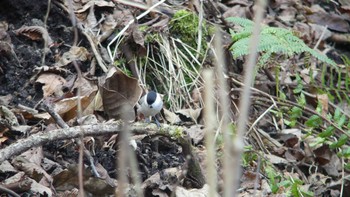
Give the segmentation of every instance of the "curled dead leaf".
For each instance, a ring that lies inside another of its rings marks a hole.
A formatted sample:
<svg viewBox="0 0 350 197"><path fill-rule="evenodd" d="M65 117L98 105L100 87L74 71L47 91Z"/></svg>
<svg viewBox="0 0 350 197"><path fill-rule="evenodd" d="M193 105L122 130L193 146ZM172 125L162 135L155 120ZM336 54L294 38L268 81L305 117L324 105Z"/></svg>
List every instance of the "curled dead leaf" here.
<svg viewBox="0 0 350 197"><path fill-rule="evenodd" d="M130 77L125 74L119 69L114 67L109 70L106 80L104 84L102 84L101 91L102 98L104 110L108 114L109 118L129 120L130 121L135 119L135 113L134 108L136 104L140 98L142 91L141 87L140 87L137 79Z"/></svg>
<svg viewBox="0 0 350 197"><path fill-rule="evenodd" d="M47 47L51 46L54 43L49 34L46 28L39 26L22 26L22 27L14 31L16 35L22 35L32 40L37 41L42 39L47 43Z"/></svg>

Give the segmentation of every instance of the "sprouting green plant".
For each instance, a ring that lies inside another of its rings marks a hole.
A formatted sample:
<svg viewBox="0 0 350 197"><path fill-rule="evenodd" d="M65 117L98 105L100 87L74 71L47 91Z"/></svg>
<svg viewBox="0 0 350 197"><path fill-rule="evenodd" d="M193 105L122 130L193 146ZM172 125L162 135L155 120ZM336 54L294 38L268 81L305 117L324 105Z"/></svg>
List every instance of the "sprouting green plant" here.
<svg viewBox="0 0 350 197"><path fill-rule="evenodd" d="M260 39L258 47L258 51L262 53L259 60L259 65L266 63L273 54L282 54L290 57L291 56L305 52L308 53L322 62L335 66L337 64L326 56L309 47L291 31L287 29L275 27L270 27L263 24L260 35ZM235 24L239 25L241 28L237 30L231 30L231 34L233 42L234 42L231 48L232 53L235 58L245 55L249 54L249 45L253 30L254 22L248 19L236 17L230 17L226 19L226 20Z"/></svg>
<svg viewBox="0 0 350 197"><path fill-rule="evenodd" d="M264 170L267 175L272 193L276 194L279 193L283 193L287 196L304 197L310 197L314 196L312 191L304 191L301 187L304 183L300 179L293 177L288 177L282 176L271 166L267 165Z"/></svg>
<svg viewBox="0 0 350 197"><path fill-rule="evenodd" d="M251 145L247 146L244 147L244 152L242 156L242 163L243 167L247 167L252 165L250 164L254 161L257 161L258 159L258 154L256 153Z"/></svg>
<svg viewBox="0 0 350 197"><path fill-rule="evenodd" d="M279 188L278 184L282 179L282 177L278 174L274 168L268 165L267 165L264 170L267 175L270 185L270 186L272 193L276 193L278 192L280 188Z"/></svg>

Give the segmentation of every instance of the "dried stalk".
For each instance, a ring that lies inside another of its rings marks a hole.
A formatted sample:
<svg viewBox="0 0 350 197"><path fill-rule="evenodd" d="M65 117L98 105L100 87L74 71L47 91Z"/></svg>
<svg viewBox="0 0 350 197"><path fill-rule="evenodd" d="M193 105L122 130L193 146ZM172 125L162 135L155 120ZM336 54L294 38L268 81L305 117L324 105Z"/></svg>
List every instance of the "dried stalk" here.
<svg viewBox="0 0 350 197"><path fill-rule="evenodd" d="M243 152L244 147L244 143L243 138L246 128L246 123L248 116L250 102L250 95L251 93L250 88L253 82L253 78L254 68L256 64L258 43L259 43L259 36L261 28L261 22L263 18L263 14L266 6L266 0L259 0L261 1L256 1L257 5L257 9L254 22L255 22L251 41L250 42L250 53L248 57L248 61L244 67L245 68L244 81L245 86L243 87L243 91L241 97L239 109L240 109L240 114L238 120L237 130L237 134L233 144L233 165L232 163L233 169L233 178L235 178L233 186L231 190L225 188L224 196L227 197L236 196L237 189L239 188L239 180L241 173L241 156Z"/></svg>
<svg viewBox="0 0 350 197"><path fill-rule="evenodd" d="M207 164L206 169L207 173L206 180L209 186L209 197L214 197L216 193L217 187L217 182L216 159L216 155L215 157L216 152L215 147L214 128L216 124L214 104L214 100L213 95L214 95L213 75L214 77L213 71L208 69L203 71L203 77L205 85L205 95L204 99L205 109L204 107L205 113L205 134L206 134L205 138L207 154L206 161Z"/></svg>

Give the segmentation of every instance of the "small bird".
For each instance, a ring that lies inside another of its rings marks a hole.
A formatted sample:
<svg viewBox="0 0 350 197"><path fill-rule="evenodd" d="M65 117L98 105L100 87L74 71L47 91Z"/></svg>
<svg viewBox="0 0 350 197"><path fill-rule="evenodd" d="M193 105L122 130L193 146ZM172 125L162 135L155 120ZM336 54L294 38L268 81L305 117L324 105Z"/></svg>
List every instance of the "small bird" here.
<svg viewBox="0 0 350 197"><path fill-rule="evenodd" d="M151 116L152 118L153 116L158 127L160 127L160 124L156 117L156 116L161 110L163 106L163 102L161 97L160 94L157 93L153 91L149 91L147 94L142 97L139 101L140 106L137 111L139 113L137 114L142 114L145 116L146 120Z"/></svg>

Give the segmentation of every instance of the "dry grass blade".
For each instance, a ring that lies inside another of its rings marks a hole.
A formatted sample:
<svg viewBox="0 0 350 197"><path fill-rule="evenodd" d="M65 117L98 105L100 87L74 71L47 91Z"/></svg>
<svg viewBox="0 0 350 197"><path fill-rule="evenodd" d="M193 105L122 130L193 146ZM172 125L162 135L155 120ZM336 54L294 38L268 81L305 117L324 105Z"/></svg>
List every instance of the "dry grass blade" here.
<svg viewBox="0 0 350 197"><path fill-rule="evenodd" d="M109 56L110 57L112 62L113 62L115 58L116 52L118 48L117 45L115 48L113 54L112 53L111 49L111 45L116 41L120 39L120 37L122 37L125 32L135 21L139 20L145 16L153 10L158 6L165 2L165 0L162 0L152 6L147 10L138 16L134 19L130 21L129 22L116 36L108 45L107 48Z"/></svg>
<svg viewBox="0 0 350 197"><path fill-rule="evenodd" d="M164 90L165 97L167 98L167 102L171 103L170 110L176 111L186 106L190 106L191 100L191 90L195 88L197 89L202 85L200 73L198 72L198 68L201 64L199 60L190 52L196 50L194 49L184 43L180 40L160 34L157 40L159 47L147 44L147 58L144 66L139 68L141 75L141 77L145 82L146 76L154 76L154 87L158 87L159 89ZM157 83L157 81L161 82L163 83ZM185 50L180 50L181 48Z"/></svg>

